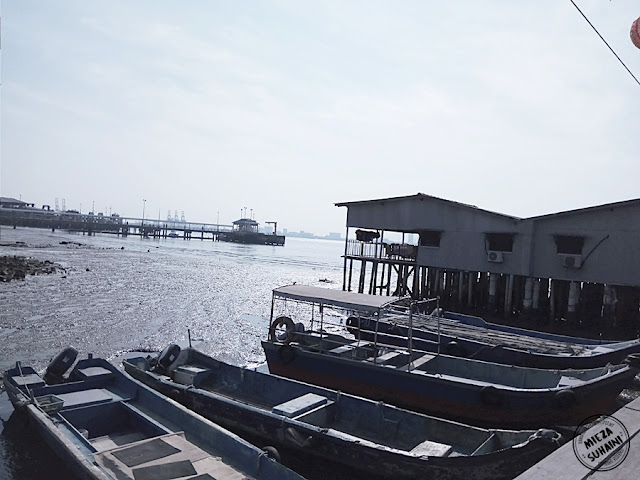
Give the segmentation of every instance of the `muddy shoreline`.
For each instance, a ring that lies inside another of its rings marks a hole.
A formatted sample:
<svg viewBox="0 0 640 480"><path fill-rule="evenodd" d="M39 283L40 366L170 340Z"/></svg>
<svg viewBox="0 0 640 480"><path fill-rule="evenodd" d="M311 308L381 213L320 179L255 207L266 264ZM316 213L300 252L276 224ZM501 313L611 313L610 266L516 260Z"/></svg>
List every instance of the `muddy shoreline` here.
<svg viewBox="0 0 640 480"><path fill-rule="evenodd" d="M9 282L13 280L24 280L27 275L31 275L50 274L58 272L66 272L66 269L60 265L47 260L42 261L22 256L0 256L0 282Z"/></svg>

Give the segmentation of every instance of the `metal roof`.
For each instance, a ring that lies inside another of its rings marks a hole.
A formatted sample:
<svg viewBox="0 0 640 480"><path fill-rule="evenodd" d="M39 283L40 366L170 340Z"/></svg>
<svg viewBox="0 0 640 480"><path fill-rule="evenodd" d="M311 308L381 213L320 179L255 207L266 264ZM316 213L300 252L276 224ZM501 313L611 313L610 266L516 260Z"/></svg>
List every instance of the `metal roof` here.
<svg viewBox="0 0 640 480"><path fill-rule="evenodd" d="M234 225L238 224L242 224L259 225L259 223L253 219L243 218L244 219L240 219L233 222Z"/></svg>
<svg viewBox="0 0 640 480"><path fill-rule="evenodd" d="M348 207L352 205L357 205L381 203L414 199L419 200L431 200L446 203L457 207L474 210L475 211L511 219L518 220L521 218L510 215L492 211L480 208L474 205L467 204L429 195L422 193L416 193L418 194L398 197L394 197L361 201L343 202L335 203L334 205L339 207L344 206Z"/></svg>
<svg viewBox="0 0 640 480"><path fill-rule="evenodd" d="M632 206L640 204L640 199L634 199L604 204L588 207L528 217L519 217L483 209L473 205L463 203L445 199L421 193L413 195L358 201L334 203L334 205L340 207L345 206L371 204L412 199L426 199L438 201L446 203L463 208L472 209L476 211L500 216L513 219L517 221L533 220L544 219L559 216L564 216L619 207Z"/></svg>
<svg viewBox="0 0 640 480"><path fill-rule="evenodd" d="M387 296L379 296L311 286L303 285L290 285L273 289L273 297L297 300L310 303L315 303L342 308L368 312L376 312L385 306L399 299L399 297Z"/></svg>

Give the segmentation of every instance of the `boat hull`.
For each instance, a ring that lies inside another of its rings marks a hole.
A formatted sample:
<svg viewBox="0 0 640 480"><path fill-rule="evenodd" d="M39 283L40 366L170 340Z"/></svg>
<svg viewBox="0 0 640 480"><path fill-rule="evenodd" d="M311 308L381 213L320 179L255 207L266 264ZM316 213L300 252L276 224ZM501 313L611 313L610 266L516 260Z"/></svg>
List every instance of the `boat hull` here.
<svg viewBox="0 0 640 480"><path fill-rule="evenodd" d="M415 411L485 427L516 428L530 428L551 427L559 425L577 425L592 415L607 413L616 396L633 378L635 371L627 368L593 383L586 383L571 388L571 402L565 402L566 396L558 392L569 390L564 388L530 389L525 388L513 389L460 381L447 375L423 375L387 367L356 359L342 357L305 349L295 345L283 345L276 342L262 341L270 372L274 374L385 402ZM283 346L287 353L283 355Z"/></svg>
<svg viewBox="0 0 640 480"><path fill-rule="evenodd" d="M547 369L584 369L601 367L605 365L622 363L628 355L640 352L640 341L619 342L602 344L585 339L560 336L512 328L507 329L488 328L493 324L487 324L485 337L478 339L470 338L460 331L452 333L443 320L439 334L434 320L429 330L417 327L412 328L412 340L414 348L425 351L438 352L438 342L443 353L497 363ZM408 327L402 324L382 319L377 322L378 341L404 347L408 344ZM359 328L351 327L350 332L362 339L372 341L375 337L376 323L373 319L359 318ZM566 344L566 349L562 354L544 351L544 341ZM509 340L509 336L517 336L521 339L526 337L529 341L527 348L514 348ZM490 343L485 340L492 331L499 331L505 334L505 340L499 343ZM583 353L564 353L576 350ZM540 345L536 346L536 340L540 340Z"/></svg>
<svg viewBox="0 0 640 480"><path fill-rule="evenodd" d="M403 455L393 448L378 448L371 446L369 442L347 435L336 433L323 421L322 428L294 418L287 418L276 414L269 408L257 408L233 397L233 389L227 387L225 395L190 385L183 385L136 365L134 360L124 363L125 370L135 378L161 393L170 396L189 408L245 438L287 449L305 457L315 457L334 464L338 463L376 478L412 479L421 478L457 479L511 478L556 449L557 444L547 438L530 439L516 448L505 448L486 455L445 457L431 456L427 457ZM294 396L304 392L324 396L332 401L337 401L340 393L220 363L210 363L213 373L224 386L244 382L254 385L260 384L260 389L275 391L289 391ZM340 416L347 415L360 422L374 424L379 416L385 417L383 409L394 409L387 416L399 415L403 422L418 423L417 414L387 407L354 397L346 401L344 394L340 401L349 405L348 409L326 414ZM375 417L358 418L358 414L375 410ZM455 431L476 430L470 427L454 424ZM449 422L437 420L436 428L444 428ZM202 367L202 359L197 357L193 361Z"/></svg>
<svg viewBox="0 0 640 480"><path fill-rule="evenodd" d="M217 471L225 478L248 477L267 480L304 480L299 475L268 458L263 452L232 433L209 421L136 381L104 360L90 358L78 362L66 382L54 385L47 385L28 368L18 366L5 372L4 384L13 392L11 399L19 415L24 415L29 425L70 469L81 479L109 480L114 479L155 478L159 471L165 479L177 476L166 476L168 471L178 471L182 477Z"/></svg>

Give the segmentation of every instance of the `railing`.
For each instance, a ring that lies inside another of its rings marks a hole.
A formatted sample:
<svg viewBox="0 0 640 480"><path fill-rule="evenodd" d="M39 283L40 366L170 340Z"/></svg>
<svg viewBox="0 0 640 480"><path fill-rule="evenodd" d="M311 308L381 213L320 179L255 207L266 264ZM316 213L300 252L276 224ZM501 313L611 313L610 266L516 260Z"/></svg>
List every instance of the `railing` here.
<svg viewBox="0 0 640 480"><path fill-rule="evenodd" d="M348 240L346 247L346 256L379 259L385 258L399 260L415 260L417 253L417 247L411 244L381 243L376 242L372 243L364 242L356 240Z"/></svg>

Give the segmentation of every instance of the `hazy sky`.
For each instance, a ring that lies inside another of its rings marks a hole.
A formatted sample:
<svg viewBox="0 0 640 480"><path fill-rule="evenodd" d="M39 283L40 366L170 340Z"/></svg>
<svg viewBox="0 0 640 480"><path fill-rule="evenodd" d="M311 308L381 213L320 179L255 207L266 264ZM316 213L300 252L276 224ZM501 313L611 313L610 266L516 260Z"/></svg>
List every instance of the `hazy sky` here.
<svg viewBox="0 0 640 480"><path fill-rule="evenodd" d="M65 201L67 209L92 210L141 218L145 198L145 217L166 218L167 210L183 212L189 221L230 223L240 217L242 207L252 208L257 221L277 220L281 229L344 233L346 210L333 203L425 193L516 216L525 217L640 197L640 89L568 0L505 1L376 1L372 0L170 1L6 0L2 2L2 65L0 194L42 205ZM575 0L634 74L640 79L640 50L632 45L628 31L640 12L639 0Z"/></svg>

